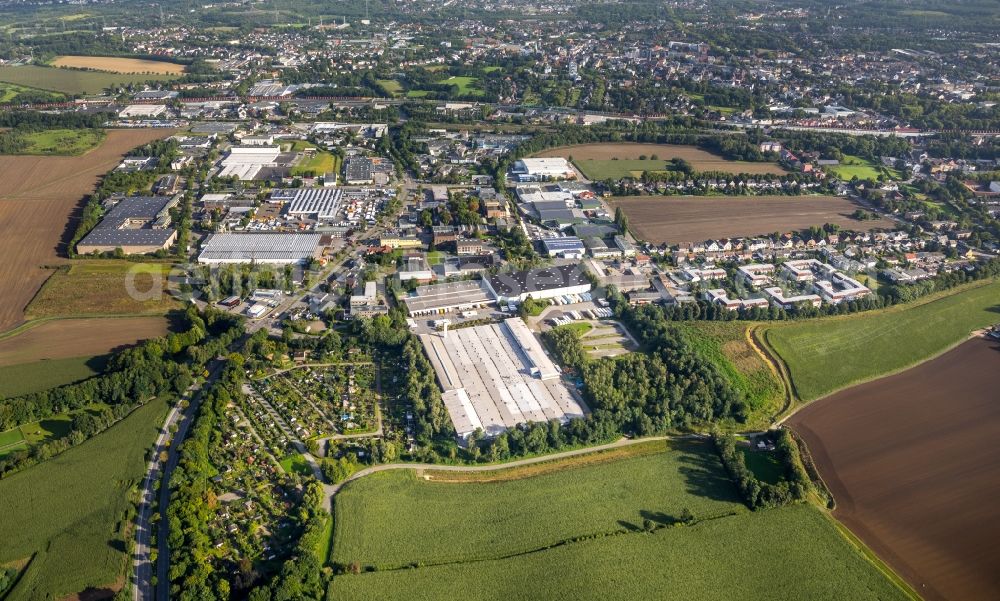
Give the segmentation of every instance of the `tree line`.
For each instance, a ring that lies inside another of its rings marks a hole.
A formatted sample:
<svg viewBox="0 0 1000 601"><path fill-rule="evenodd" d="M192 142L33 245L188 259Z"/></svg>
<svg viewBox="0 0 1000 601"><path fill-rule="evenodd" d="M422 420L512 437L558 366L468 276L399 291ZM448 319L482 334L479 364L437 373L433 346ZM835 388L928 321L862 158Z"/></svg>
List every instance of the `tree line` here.
<svg viewBox="0 0 1000 601"><path fill-rule="evenodd" d="M11 453L0 460L0 475L6 475L38 463L104 430L150 399L163 394L180 395L189 387L195 374L202 370L207 362L242 333L242 318L211 309L202 314L191 308L185 313L186 330L143 342L137 346L120 351L111 358L104 373L80 382L8 399L0 399L0 431L74 411L71 430L67 436L33 446L27 450Z"/></svg>
<svg viewBox="0 0 1000 601"><path fill-rule="evenodd" d="M784 472L780 481L776 483L771 483L761 480L747 467L744 454L732 434L713 434L713 440L721 461L749 507L754 510L785 505L805 499L810 487L810 480L799 458L796 444L789 431L782 429L769 434L775 437L775 452Z"/></svg>

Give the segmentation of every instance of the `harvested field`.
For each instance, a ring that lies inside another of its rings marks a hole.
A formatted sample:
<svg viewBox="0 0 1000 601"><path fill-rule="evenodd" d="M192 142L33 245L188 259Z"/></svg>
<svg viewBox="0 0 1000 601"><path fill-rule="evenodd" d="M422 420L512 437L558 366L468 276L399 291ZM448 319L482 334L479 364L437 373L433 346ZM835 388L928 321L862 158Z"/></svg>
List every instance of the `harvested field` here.
<svg viewBox="0 0 1000 601"><path fill-rule="evenodd" d="M765 196L743 197L663 196L637 196L633 197L617 197L611 200L612 206L621 206L629 218L630 228L636 237L655 244L666 243L673 244L725 237L748 236L807 229L811 226L821 226L829 222L851 230L891 229L894 225L890 220L857 221L849 216L860 206L845 198L833 196Z"/></svg>
<svg viewBox="0 0 1000 601"><path fill-rule="evenodd" d="M161 315L182 306L167 290L168 279L171 266L165 263L137 263L121 260L84 260L61 268L51 276L28 306L25 312L28 319L52 317L155 314Z"/></svg>
<svg viewBox="0 0 1000 601"><path fill-rule="evenodd" d="M167 81L176 79L176 75L124 74L96 71L89 71L74 69L62 69L53 67L32 65L18 66L0 65L0 81L33 88L70 94L99 94L109 87L157 81Z"/></svg>
<svg viewBox="0 0 1000 601"><path fill-rule="evenodd" d="M697 171L711 171L737 174L741 173L758 174L783 174L787 172L775 163L735 161L730 160L693 146L661 144L615 143L597 143L561 147L545 150L533 156L540 157L572 157L574 163L587 175L587 161L595 161L595 167L604 168L612 159L635 161L642 155L649 157L656 155L660 162L678 158L686 160ZM655 161L651 160L649 170L655 170Z"/></svg>
<svg viewBox="0 0 1000 601"><path fill-rule="evenodd" d="M94 70L125 74L142 73L178 75L185 73L185 65L162 61L120 57L83 56L59 56L52 62L52 66Z"/></svg>
<svg viewBox="0 0 1000 601"><path fill-rule="evenodd" d="M86 195L92 191L101 177L116 165L120 157L135 147L170 134L171 130L119 130L108 132L106 139L98 148L81 156L72 157L0 156L0 222L4 227L4 235L0 237L0 255L5 259L0 265L0 332L9 329L25 320L23 310L52 272L44 267L60 263L60 257L65 255L64 246L76 226L77 213Z"/></svg>
<svg viewBox="0 0 1000 601"><path fill-rule="evenodd" d="M34 361L62 359L77 357L103 355L117 348L134 344L139 341L165 335L168 331L168 319L161 316L143 317L85 319L66 319L49 321L30 328L23 332L0 340L0 366L22 364Z"/></svg>
<svg viewBox="0 0 1000 601"><path fill-rule="evenodd" d="M1000 407L996 392L996 375L1000 370L1000 344L976 338L933 360L905 372L845 390L809 406L792 417L788 424L804 437L821 474L837 501L836 516L927 599L995 599L1000 591L1000 550L995 543L1000 535L1000 522L996 518L996 500L1000 492L1000 455L994 452L1000 432Z"/></svg>

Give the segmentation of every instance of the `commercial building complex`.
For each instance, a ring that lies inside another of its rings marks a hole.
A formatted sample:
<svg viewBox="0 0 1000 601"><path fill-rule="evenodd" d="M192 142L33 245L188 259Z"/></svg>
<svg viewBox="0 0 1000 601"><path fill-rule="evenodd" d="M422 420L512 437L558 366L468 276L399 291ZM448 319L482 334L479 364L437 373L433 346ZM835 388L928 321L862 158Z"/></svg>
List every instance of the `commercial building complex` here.
<svg viewBox="0 0 1000 601"><path fill-rule="evenodd" d="M420 338L435 370L443 391L442 398L460 439L465 440L477 429L490 437L522 423L556 420L563 422L585 415L584 406L561 380L558 370L545 353L538 341L518 317L500 323L460 329L440 334L423 334Z"/></svg>
<svg viewBox="0 0 1000 601"><path fill-rule="evenodd" d="M566 159L559 157L551 157L547 158L526 158L515 161L511 171L520 181L541 181L551 179L571 179L575 177L575 172Z"/></svg>
<svg viewBox="0 0 1000 601"><path fill-rule="evenodd" d="M200 263L216 264L231 263L293 264L306 262L320 255L322 235L317 234L248 233L244 234L212 234L205 243L198 259Z"/></svg>
<svg viewBox="0 0 1000 601"><path fill-rule="evenodd" d="M177 204L175 199L161 197L127 197L120 200L107 213L100 223L77 244L77 252L83 254L114 251L119 248L126 254L144 254L167 249L175 242L177 233L171 226L169 209Z"/></svg>
<svg viewBox="0 0 1000 601"><path fill-rule="evenodd" d="M591 290L591 283L579 265L562 265L493 275L484 280L491 293L498 301L519 303L530 297L536 300L583 293Z"/></svg>

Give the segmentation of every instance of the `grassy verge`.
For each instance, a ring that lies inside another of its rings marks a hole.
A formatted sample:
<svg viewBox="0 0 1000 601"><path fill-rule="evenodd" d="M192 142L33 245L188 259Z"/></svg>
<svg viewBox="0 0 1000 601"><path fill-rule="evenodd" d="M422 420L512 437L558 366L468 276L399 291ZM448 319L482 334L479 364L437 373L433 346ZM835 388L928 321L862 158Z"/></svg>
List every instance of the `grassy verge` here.
<svg viewBox="0 0 1000 601"><path fill-rule="evenodd" d="M901 371L944 352L968 338L972 331L1000 322L1000 280L973 283L954 290L932 295L910 304L900 305L881 311L772 325L764 329L762 338L787 366L794 391L800 401L811 401L848 386Z"/></svg>

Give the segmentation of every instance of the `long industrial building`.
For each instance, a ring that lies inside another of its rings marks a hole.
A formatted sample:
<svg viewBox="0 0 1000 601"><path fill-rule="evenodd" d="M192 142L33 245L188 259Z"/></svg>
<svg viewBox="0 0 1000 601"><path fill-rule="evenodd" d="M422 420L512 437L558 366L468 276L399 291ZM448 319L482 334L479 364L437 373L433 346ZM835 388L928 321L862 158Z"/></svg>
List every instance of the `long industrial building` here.
<svg viewBox="0 0 1000 601"><path fill-rule="evenodd" d="M482 280L475 280L418 286L414 292L403 299L411 317L446 313L452 311L463 311L487 306L495 303L495 299L490 293Z"/></svg>
<svg viewBox="0 0 1000 601"><path fill-rule="evenodd" d="M248 233L224 233L208 236L197 262L210 264L237 263L292 264L306 262L320 255L322 234Z"/></svg>
<svg viewBox="0 0 1000 601"><path fill-rule="evenodd" d="M235 176L244 181L253 180L265 167L274 166L281 153L280 147L274 146L251 146L247 147L231 147L229 154L221 163L222 167L219 174L220 178Z"/></svg>
<svg viewBox="0 0 1000 601"><path fill-rule="evenodd" d="M171 227L169 209L177 205L177 199L160 196L156 197L125 197L110 209L98 225L77 244L78 254L88 254L96 252L110 252L120 248L126 254L145 254L168 249L177 238L177 231Z"/></svg>
<svg viewBox="0 0 1000 601"><path fill-rule="evenodd" d="M459 438L465 441L474 431L481 430L486 436L494 436L519 424L552 420L567 421L573 417L584 417L585 409L559 377L559 372L522 320L514 317L501 323L453 330L442 334L424 334L420 336L444 392L442 397Z"/></svg>
<svg viewBox="0 0 1000 601"><path fill-rule="evenodd" d="M335 219L341 204L342 190L325 188L304 188L297 190L291 200L288 211L288 215L303 216L313 215L320 219Z"/></svg>

